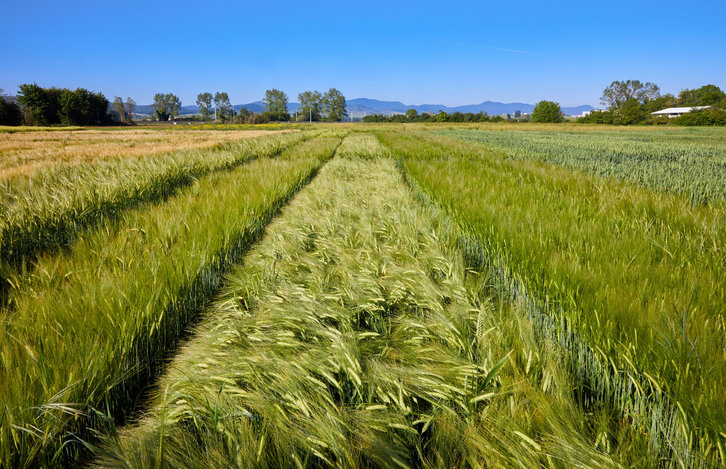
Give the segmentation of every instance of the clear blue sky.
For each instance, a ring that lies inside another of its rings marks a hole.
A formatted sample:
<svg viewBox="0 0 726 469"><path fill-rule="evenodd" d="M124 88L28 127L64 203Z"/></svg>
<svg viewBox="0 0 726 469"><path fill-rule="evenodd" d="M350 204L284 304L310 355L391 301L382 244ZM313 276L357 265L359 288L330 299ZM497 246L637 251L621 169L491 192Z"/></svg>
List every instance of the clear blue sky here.
<svg viewBox="0 0 726 469"><path fill-rule="evenodd" d="M64 1L5 0L0 4L2 57L0 61L0 88L15 94L18 84L36 82L41 86L82 87L102 92L109 98L130 96L140 104L151 103L156 92L174 92L185 105L194 104L199 91L227 91L234 104L258 101L269 87L284 90L293 102L301 90L337 88L349 99L359 97L401 101L407 104L435 103L453 106L491 101L534 103L545 98L565 105L598 104L602 89L614 80L636 79L657 83L665 93L712 83L726 90L726 4L723 0L659 1L415 1L254 1Z"/></svg>

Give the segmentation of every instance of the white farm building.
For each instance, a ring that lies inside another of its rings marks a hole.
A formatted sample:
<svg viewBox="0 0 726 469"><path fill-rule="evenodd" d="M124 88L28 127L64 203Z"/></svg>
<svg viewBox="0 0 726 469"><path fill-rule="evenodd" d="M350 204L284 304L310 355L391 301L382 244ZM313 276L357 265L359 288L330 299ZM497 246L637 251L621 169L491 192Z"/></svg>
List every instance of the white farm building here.
<svg viewBox="0 0 726 469"><path fill-rule="evenodd" d="M695 110L699 110L709 108L712 106L696 106L694 107L676 107L668 108L658 111L651 113L651 115L658 116L666 116L666 115L670 118L680 117L682 115Z"/></svg>

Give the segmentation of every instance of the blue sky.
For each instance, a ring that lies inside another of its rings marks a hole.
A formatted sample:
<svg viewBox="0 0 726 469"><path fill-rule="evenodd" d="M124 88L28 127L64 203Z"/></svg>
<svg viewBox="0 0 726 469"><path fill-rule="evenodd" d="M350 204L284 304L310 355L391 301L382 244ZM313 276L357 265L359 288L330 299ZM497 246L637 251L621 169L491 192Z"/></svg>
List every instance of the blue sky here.
<svg viewBox="0 0 726 469"><path fill-rule="evenodd" d="M490 101L534 103L545 98L565 105L598 104L602 89L614 80L636 79L657 83L665 93L712 83L726 90L726 2L721 0L663 1L415 1L279 1L275 2L219 1L60 1L3 0L0 9L3 18L0 37L3 53L0 62L0 88L15 94L18 84L36 82L41 86L82 87L102 92L109 98L130 96L140 104L152 102L155 92L174 92L185 105L194 104L198 92L226 91L235 105L260 100L268 88L283 89L294 102L301 91L336 87L349 99L359 97L401 101L407 104L435 103L453 106Z"/></svg>

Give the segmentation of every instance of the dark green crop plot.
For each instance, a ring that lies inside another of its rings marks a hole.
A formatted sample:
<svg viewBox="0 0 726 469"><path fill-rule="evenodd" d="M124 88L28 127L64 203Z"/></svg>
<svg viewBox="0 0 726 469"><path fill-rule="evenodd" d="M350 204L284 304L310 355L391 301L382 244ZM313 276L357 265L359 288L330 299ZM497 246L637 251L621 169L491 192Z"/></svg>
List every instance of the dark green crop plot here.
<svg viewBox="0 0 726 469"><path fill-rule="evenodd" d="M696 203L707 203L713 201L726 202L726 132L722 129L687 129L680 132L623 132L615 133L517 132L478 130L463 130L445 131L436 133L480 144L490 150L499 151L514 159L535 159L607 177L613 177L660 190L685 194Z"/></svg>
<svg viewBox="0 0 726 469"><path fill-rule="evenodd" d="M722 203L695 206L684 196L666 194L530 159L513 159L478 146L436 135L380 133L381 140L399 157L408 176L436 203L449 210L471 242L479 245L481 260L545 306L552 316L553 336L569 342L567 331L574 330L590 352L566 342L575 374L596 375L587 392L614 401L623 413L647 431L653 431L654 440L667 457L696 465L724 459L724 440L726 433L726 309L726 268L723 260L726 246L726 209ZM506 137L514 140L522 133Z"/></svg>

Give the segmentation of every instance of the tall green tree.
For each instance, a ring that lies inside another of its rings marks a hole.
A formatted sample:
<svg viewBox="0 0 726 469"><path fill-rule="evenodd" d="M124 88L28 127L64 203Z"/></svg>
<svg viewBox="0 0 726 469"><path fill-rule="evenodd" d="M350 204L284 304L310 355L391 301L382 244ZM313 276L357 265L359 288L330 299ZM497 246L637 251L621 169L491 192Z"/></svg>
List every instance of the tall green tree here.
<svg viewBox="0 0 726 469"><path fill-rule="evenodd" d="M630 99L635 99L642 104L660 97L660 90L658 86L650 82L642 83L638 80L628 80L624 81L613 81L603 92L601 99L601 103L611 109L617 109Z"/></svg>
<svg viewBox="0 0 726 469"><path fill-rule="evenodd" d="M197 98L196 103L199 109L200 114L204 120L208 120L210 116L213 98L212 94L208 92L198 94Z"/></svg>
<svg viewBox="0 0 726 469"><path fill-rule="evenodd" d="M322 94L317 91L306 91L299 94L298 98L300 105L298 112L298 120L303 121L311 120L314 121L318 121L322 119Z"/></svg>
<svg viewBox="0 0 726 469"><path fill-rule="evenodd" d="M2 89L0 89L0 125L5 125L16 126L22 124L22 114L19 106L13 96L6 95Z"/></svg>
<svg viewBox="0 0 726 469"><path fill-rule="evenodd" d="M112 104L112 108L114 112L116 119L120 122L125 122L125 105L121 97L115 96Z"/></svg>
<svg viewBox="0 0 726 469"><path fill-rule="evenodd" d="M559 103L543 100L536 104L531 115L531 122L546 123L556 123L563 122L564 118Z"/></svg>
<svg viewBox="0 0 726 469"><path fill-rule="evenodd" d="M288 105L288 96L283 91L275 89L266 90L263 102L265 106L265 112L269 115L272 120L289 120Z"/></svg>
<svg viewBox="0 0 726 469"><path fill-rule="evenodd" d="M76 125L103 125L109 123L108 109L110 104L103 94L92 92L82 88L78 88L74 91L67 89L51 88L44 89L35 84L20 85L20 93L17 98L24 112L26 123L30 125L49 125L53 124Z"/></svg>
<svg viewBox="0 0 726 469"><path fill-rule="evenodd" d="M131 97L127 97L127 98L124 104L124 108L127 122L132 122L132 115L135 110L136 106L136 103Z"/></svg>
<svg viewBox="0 0 726 469"><path fill-rule="evenodd" d="M154 97L154 103L152 106L159 121L166 121L175 116L178 116L181 108L181 101L178 97L171 93L164 94L162 93L157 93Z"/></svg>
<svg viewBox="0 0 726 469"><path fill-rule="evenodd" d="M346 100L343 94L338 90L334 88L330 88L322 97L323 111L325 115L325 119L329 121L340 121L348 115L346 104Z"/></svg>
<svg viewBox="0 0 726 469"><path fill-rule="evenodd" d="M645 119L644 105L636 98L631 98L624 103L617 109L613 111L613 123L620 125L631 125L639 123Z"/></svg>
<svg viewBox="0 0 726 469"><path fill-rule="evenodd" d="M231 118L232 107L230 101L228 94L225 92L217 92L214 96L215 113L218 120L226 120Z"/></svg>
<svg viewBox="0 0 726 469"><path fill-rule="evenodd" d="M61 124L68 125L100 125L107 124L109 120L108 110L110 102L100 93L95 93L83 88L79 88L74 91L67 89L60 90L58 101L59 105L58 116Z"/></svg>
<svg viewBox="0 0 726 469"><path fill-rule="evenodd" d="M726 94L717 86L709 84L696 89L686 89L681 91L678 97L677 103L681 106L709 106L718 105L726 99Z"/></svg>
<svg viewBox="0 0 726 469"><path fill-rule="evenodd" d="M57 101L53 99L52 93L36 84L23 84L19 86L19 92L17 96L17 101L21 107L24 115L25 123L29 125L45 125L57 123L57 115L58 105Z"/></svg>

